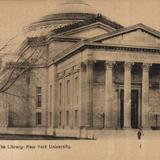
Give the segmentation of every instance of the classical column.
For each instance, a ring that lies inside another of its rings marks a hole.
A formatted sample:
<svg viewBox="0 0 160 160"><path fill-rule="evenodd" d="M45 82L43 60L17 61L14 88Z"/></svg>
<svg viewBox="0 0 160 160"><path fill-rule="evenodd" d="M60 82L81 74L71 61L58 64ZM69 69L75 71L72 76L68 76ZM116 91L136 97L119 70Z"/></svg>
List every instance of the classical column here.
<svg viewBox="0 0 160 160"><path fill-rule="evenodd" d="M62 85L62 128L65 128L66 126L66 84L65 79L66 81L65 76L65 72L63 72Z"/></svg>
<svg viewBox="0 0 160 160"><path fill-rule="evenodd" d="M71 71L70 78L71 83L70 81L71 86L70 97L71 95L70 102L71 107L70 110L70 115L71 113L70 120L70 128L72 128L73 130L74 124L74 106L75 108L74 104L75 106L74 99L74 89L75 83L74 72L74 68L73 66Z"/></svg>
<svg viewBox="0 0 160 160"><path fill-rule="evenodd" d="M151 65L152 64L143 64L142 79L142 127L147 127L147 126L149 122L148 116L149 116L148 112L149 102L149 69Z"/></svg>
<svg viewBox="0 0 160 160"><path fill-rule="evenodd" d="M126 62L125 61L124 68L124 127L128 128L129 127L130 129L131 125L131 68L133 64L134 63Z"/></svg>
<svg viewBox="0 0 160 160"><path fill-rule="evenodd" d="M113 97L113 90L112 86L113 80L112 81L113 77L112 69L113 67L113 62L109 61L106 61L105 64L105 128L112 127L112 109L113 105L112 107Z"/></svg>
<svg viewBox="0 0 160 160"><path fill-rule="evenodd" d="M80 95L80 110L79 125L80 127L84 127L88 124L87 111L87 92L86 87L87 89L87 75L86 73L87 67L85 62L81 62L80 67L80 91L79 89Z"/></svg>
<svg viewBox="0 0 160 160"><path fill-rule="evenodd" d="M52 101L53 109L52 107L53 111L52 109L53 117L53 127L56 128L58 127L58 117L57 108L58 104L56 103L58 103L57 96L57 90L58 92L57 88L58 90L57 77L57 67L54 63L53 66L53 79L52 92L53 90L52 97L53 100Z"/></svg>
<svg viewBox="0 0 160 160"><path fill-rule="evenodd" d="M92 60L87 60L87 71L86 69L87 73L87 104L88 112L87 110L88 116L88 127L93 127L93 73L94 61Z"/></svg>

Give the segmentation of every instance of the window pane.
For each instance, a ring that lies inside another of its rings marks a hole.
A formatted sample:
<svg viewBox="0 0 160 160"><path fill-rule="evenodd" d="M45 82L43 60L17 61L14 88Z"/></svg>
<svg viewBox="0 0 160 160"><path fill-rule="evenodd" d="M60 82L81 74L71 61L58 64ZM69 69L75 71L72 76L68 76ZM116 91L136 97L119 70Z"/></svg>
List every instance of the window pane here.
<svg viewBox="0 0 160 160"><path fill-rule="evenodd" d="M41 95L37 95L37 107L41 107Z"/></svg>
<svg viewBox="0 0 160 160"><path fill-rule="evenodd" d="M59 126L61 126L62 118L61 112L59 112Z"/></svg>
<svg viewBox="0 0 160 160"><path fill-rule="evenodd" d="M41 112L37 112L36 115L36 123L37 125L41 125L41 120L42 116L41 118Z"/></svg>
<svg viewBox="0 0 160 160"><path fill-rule="evenodd" d="M69 111L67 111L66 114L66 124L68 127L69 123Z"/></svg>
<svg viewBox="0 0 160 160"><path fill-rule="evenodd" d="M50 107L52 107L52 97L53 99L52 94L52 85L50 85Z"/></svg>
<svg viewBox="0 0 160 160"><path fill-rule="evenodd" d="M62 83L60 83L59 88L59 104L61 107L62 101Z"/></svg>
<svg viewBox="0 0 160 160"><path fill-rule="evenodd" d="M49 121L51 127L52 125L52 112L50 112L50 123Z"/></svg>
<svg viewBox="0 0 160 160"><path fill-rule="evenodd" d="M36 87L36 107L41 107L42 103L42 87Z"/></svg>
<svg viewBox="0 0 160 160"><path fill-rule="evenodd" d="M36 87L36 92L37 94L41 94L42 90L42 87Z"/></svg>
<svg viewBox="0 0 160 160"><path fill-rule="evenodd" d="M75 104L78 105L79 97L79 80L77 76L75 79Z"/></svg>
<svg viewBox="0 0 160 160"><path fill-rule="evenodd" d="M67 80L67 105L70 105L70 82L71 81Z"/></svg>
<svg viewBox="0 0 160 160"><path fill-rule="evenodd" d="M78 126L78 110L75 110L75 126Z"/></svg>

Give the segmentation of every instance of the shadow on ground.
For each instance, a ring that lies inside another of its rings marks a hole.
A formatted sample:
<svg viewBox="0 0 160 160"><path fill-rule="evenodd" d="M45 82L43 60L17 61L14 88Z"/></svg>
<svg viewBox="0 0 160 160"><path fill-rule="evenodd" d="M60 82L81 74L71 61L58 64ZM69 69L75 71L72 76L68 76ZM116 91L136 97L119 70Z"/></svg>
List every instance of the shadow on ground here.
<svg viewBox="0 0 160 160"><path fill-rule="evenodd" d="M35 135L16 135L4 134L0 134L0 140L82 140L82 138L70 137L65 137L51 136ZM93 140L88 138L87 138L83 138L83 140Z"/></svg>

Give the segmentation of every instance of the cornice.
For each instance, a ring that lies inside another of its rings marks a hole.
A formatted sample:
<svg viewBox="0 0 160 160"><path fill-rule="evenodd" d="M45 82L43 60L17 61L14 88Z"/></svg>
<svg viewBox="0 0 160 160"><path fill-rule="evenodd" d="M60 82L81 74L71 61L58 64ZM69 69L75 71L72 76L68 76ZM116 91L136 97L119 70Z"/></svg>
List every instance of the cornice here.
<svg viewBox="0 0 160 160"><path fill-rule="evenodd" d="M91 42L96 42L101 41L106 39L110 39L112 38L120 35L129 33L135 31L139 29L144 31L145 32L154 36L158 38L160 38L160 32L154 29L143 24L140 23L138 24L131 26L123 28L117 29L116 31L108 33L102 35L96 36L92 38L88 39Z"/></svg>
<svg viewBox="0 0 160 160"><path fill-rule="evenodd" d="M144 52L150 54L152 51L152 54L160 54L160 48L156 47L144 46L136 46L126 45L112 44L108 44L92 43L86 43L81 42L77 44L71 48L54 57L53 61L57 64L58 63L62 61L63 61L70 56L74 55L75 54L79 51L81 51L87 48L92 49L98 49L113 50L113 51L118 50L128 51L135 52Z"/></svg>
<svg viewBox="0 0 160 160"><path fill-rule="evenodd" d="M87 47L92 49L93 48L97 48L97 49L101 48L103 49L114 50L112 49L116 50L120 50L133 51L133 52L136 51L145 52L160 53L160 48L158 47L142 46L127 45L115 44L110 44L94 43L87 43L84 45L87 45Z"/></svg>

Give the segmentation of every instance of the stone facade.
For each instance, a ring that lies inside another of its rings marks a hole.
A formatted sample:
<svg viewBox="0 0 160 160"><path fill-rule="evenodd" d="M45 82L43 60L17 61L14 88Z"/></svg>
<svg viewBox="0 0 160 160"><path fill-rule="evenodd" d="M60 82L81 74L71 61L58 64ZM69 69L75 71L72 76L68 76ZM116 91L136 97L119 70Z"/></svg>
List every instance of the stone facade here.
<svg viewBox="0 0 160 160"><path fill-rule="evenodd" d="M82 22L76 22L51 31L42 37L33 37L24 42L23 45L28 47L23 54L22 65L12 64L10 68L5 67L2 72L2 76L6 72L12 71L12 66L21 72L17 79L12 85L12 77L19 73L14 72L11 76L1 77L2 86L0 96L0 126L6 128L28 128L29 132L38 128L45 130L44 134L65 133L64 130L99 129L116 129L145 127L150 128L160 123L158 118L156 122L155 116L160 114L159 108L160 88L160 32L154 30L144 25L140 24L126 28L100 15L94 15L90 19L84 18ZM11 84L6 90L3 86L4 80ZM53 19L57 24L67 19ZM23 63L26 58L29 65L25 67ZM21 71L25 70L22 75Z"/></svg>

